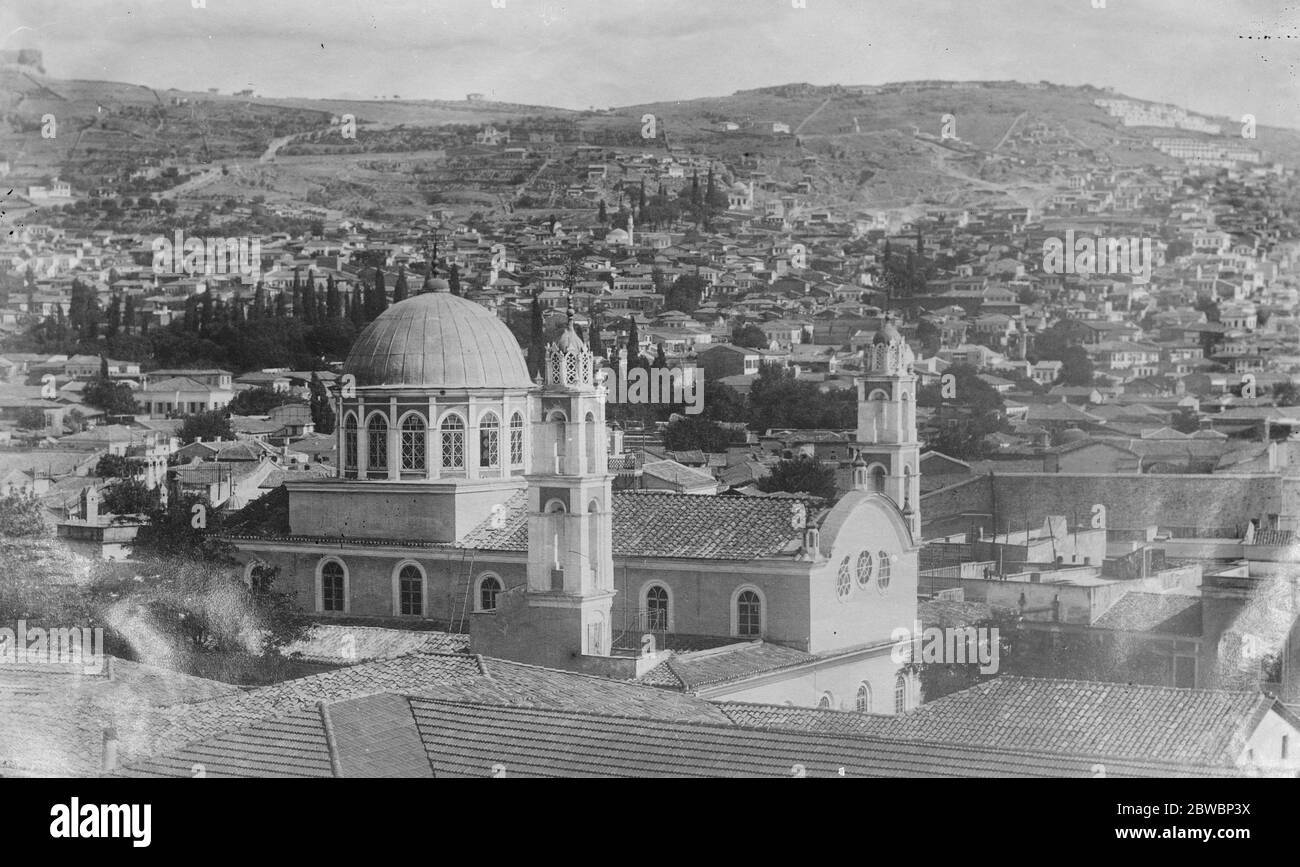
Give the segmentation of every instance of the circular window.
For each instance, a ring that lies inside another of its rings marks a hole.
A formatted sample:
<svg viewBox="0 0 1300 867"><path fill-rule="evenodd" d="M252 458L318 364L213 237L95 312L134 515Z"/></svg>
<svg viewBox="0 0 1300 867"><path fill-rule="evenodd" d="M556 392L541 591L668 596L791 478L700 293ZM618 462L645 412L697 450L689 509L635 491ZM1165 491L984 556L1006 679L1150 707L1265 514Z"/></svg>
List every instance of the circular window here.
<svg viewBox="0 0 1300 867"><path fill-rule="evenodd" d="M878 567L877 586L879 591L883 593L887 590L891 579L892 563L890 555L882 550L878 556Z"/></svg>
<svg viewBox="0 0 1300 867"><path fill-rule="evenodd" d="M873 569L873 559L870 551L863 551L859 556L857 560L856 571L857 582L859 586L865 588L869 585Z"/></svg>
<svg viewBox="0 0 1300 867"><path fill-rule="evenodd" d="M838 598L842 601L846 600L852 592L852 583L850 565L850 557L846 556L841 563L837 574L835 586Z"/></svg>

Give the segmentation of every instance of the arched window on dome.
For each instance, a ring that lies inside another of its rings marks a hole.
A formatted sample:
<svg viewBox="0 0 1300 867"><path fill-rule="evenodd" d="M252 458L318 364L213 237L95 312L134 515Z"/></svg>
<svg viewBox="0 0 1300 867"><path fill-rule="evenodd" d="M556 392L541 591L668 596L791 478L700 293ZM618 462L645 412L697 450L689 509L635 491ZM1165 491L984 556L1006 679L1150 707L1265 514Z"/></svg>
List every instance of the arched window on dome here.
<svg viewBox="0 0 1300 867"><path fill-rule="evenodd" d="M479 467L484 468L496 468L500 466L500 422L496 414L489 412L482 416L479 422Z"/></svg>
<svg viewBox="0 0 1300 867"><path fill-rule="evenodd" d="M351 413L347 413L343 428L344 452L344 471L350 474L358 470L358 428L357 417Z"/></svg>
<svg viewBox="0 0 1300 867"><path fill-rule="evenodd" d="M426 467L426 426L423 418L414 412L404 418L401 425L400 449L401 453L401 470L406 471L424 471Z"/></svg>
<svg viewBox="0 0 1300 867"><path fill-rule="evenodd" d="M371 416L367 424L368 469L374 471L382 471L387 470L388 462L388 445L387 436L388 428L387 419L381 414L377 413Z"/></svg>
<svg viewBox="0 0 1300 867"><path fill-rule="evenodd" d="M443 469L465 469L465 422L459 415L453 413L443 419L440 430L441 436L441 448L442 452L441 465Z"/></svg>
<svg viewBox="0 0 1300 867"><path fill-rule="evenodd" d="M521 413L516 412L511 416L509 433L510 463L512 467L521 467L524 463L524 420Z"/></svg>

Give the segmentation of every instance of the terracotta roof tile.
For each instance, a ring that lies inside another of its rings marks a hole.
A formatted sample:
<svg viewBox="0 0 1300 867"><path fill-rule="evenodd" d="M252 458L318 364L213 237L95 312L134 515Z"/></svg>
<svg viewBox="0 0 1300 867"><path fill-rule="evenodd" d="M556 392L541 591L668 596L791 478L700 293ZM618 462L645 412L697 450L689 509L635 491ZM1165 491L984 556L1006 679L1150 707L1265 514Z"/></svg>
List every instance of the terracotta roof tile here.
<svg viewBox="0 0 1300 867"><path fill-rule="evenodd" d="M694 495L658 492L616 492L613 497L613 545L614 555L736 560L751 560L793 552L802 541L802 529L791 526L795 502L803 503L810 518L814 513L813 502L805 497L781 498L741 498L713 495ZM485 550L523 551L527 549L527 515L525 494L518 493L505 503L507 511L503 526L494 529L488 519L459 541L460 546Z"/></svg>

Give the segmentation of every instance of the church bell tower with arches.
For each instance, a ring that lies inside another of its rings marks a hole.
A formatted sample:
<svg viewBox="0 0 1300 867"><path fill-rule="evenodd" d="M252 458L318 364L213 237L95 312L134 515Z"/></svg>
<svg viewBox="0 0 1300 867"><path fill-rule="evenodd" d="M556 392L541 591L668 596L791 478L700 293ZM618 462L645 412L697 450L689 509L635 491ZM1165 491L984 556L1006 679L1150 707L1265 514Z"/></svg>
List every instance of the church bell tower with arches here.
<svg viewBox="0 0 1300 867"><path fill-rule="evenodd" d="M613 630L612 605L614 594L612 547L612 476L608 470L603 387L596 382L594 356L586 341L577 335L570 308L568 328L547 349L543 382L538 397L532 442L531 471L528 475L528 555L526 600L540 634L535 638L572 655L609 656ZM567 667L563 658L548 663Z"/></svg>
<svg viewBox="0 0 1300 867"><path fill-rule="evenodd" d="M857 379L858 397L857 459L853 471L855 489L884 493L894 501L903 513L915 539L920 539L919 486L919 461L920 445L917 439L916 414L916 377L913 369L914 355L895 325L891 314L864 353L864 374Z"/></svg>

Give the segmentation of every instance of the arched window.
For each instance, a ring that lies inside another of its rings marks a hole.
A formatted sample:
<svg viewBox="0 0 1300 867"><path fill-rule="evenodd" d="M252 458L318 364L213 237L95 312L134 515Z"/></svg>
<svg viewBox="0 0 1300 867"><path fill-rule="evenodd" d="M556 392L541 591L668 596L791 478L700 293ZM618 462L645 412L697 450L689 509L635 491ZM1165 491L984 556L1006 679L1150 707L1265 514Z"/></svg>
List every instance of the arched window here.
<svg viewBox="0 0 1300 867"><path fill-rule="evenodd" d="M345 419L344 428L344 470L357 470L358 454L358 427L356 415L349 413Z"/></svg>
<svg viewBox="0 0 1300 867"><path fill-rule="evenodd" d="M908 703L907 699L908 687L907 678L902 674L898 674L895 683L894 696L895 714L902 714L906 712Z"/></svg>
<svg viewBox="0 0 1300 867"><path fill-rule="evenodd" d="M871 709L871 692L869 684L862 682L859 687L856 694L855 707L856 711L860 713L870 713Z"/></svg>
<svg viewBox="0 0 1300 867"><path fill-rule="evenodd" d="M414 564L407 564L400 569L398 580L399 608L399 615L424 616L424 575L421 569Z"/></svg>
<svg viewBox="0 0 1300 867"><path fill-rule="evenodd" d="M498 597L503 589L500 579L496 576L489 573L481 577L479 581L478 596L479 611L496 611Z"/></svg>
<svg viewBox="0 0 1300 867"><path fill-rule="evenodd" d="M334 560L324 562L320 569L320 610L327 612L346 612L346 570L341 562Z"/></svg>
<svg viewBox="0 0 1300 867"><path fill-rule="evenodd" d="M876 465L870 470L871 486L871 491L884 494L886 481L886 471L881 465Z"/></svg>
<svg viewBox="0 0 1300 867"><path fill-rule="evenodd" d="M465 422L458 414L450 414L441 422L441 465L443 469L463 469L465 465Z"/></svg>
<svg viewBox="0 0 1300 867"><path fill-rule="evenodd" d="M479 466L483 468L495 468L500 466L500 423L498 418L494 413L488 412L480 419L479 426L480 435L479 458Z"/></svg>
<svg viewBox="0 0 1300 867"><path fill-rule="evenodd" d="M878 556L878 560L879 564L877 582L878 588L882 593L887 590L891 580L892 564L892 558L887 552L881 551Z"/></svg>
<svg viewBox="0 0 1300 867"><path fill-rule="evenodd" d="M653 631L667 631L669 622L669 597L667 589L661 585L653 585L647 589L645 596L646 620L646 629Z"/></svg>
<svg viewBox="0 0 1300 867"><path fill-rule="evenodd" d="M835 582L835 588L837 597L842 601L846 600L851 594L853 587L850 563L852 558L845 556L842 561L837 572Z"/></svg>
<svg viewBox="0 0 1300 867"><path fill-rule="evenodd" d="M828 691L823 693L819 700L817 707L819 709L832 709L834 700L832 694Z"/></svg>
<svg viewBox="0 0 1300 867"><path fill-rule="evenodd" d="M387 433L388 427L386 418L379 413L371 416L367 425L368 441L368 468L372 470L386 470L388 463L388 454Z"/></svg>
<svg viewBox="0 0 1300 867"><path fill-rule="evenodd" d="M426 469L426 427L423 418L417 414L412 413L403 420L401 427L401 469L405 471L422 471Z"/></svg>
<svg viewBox="0 0 1300 867"><path fill-rule="evenodd" d="M760 637L762 633L762 603L758 594L752 590L744 590L736 597L737 635L741 637Z"/></svg>
<svg viewBox="0 0 1300 867"><path fill-rule="evenodd" d="M875 390L869 395L868 400L873 401L885 401L888 396L885 391L878 389Z"/></svg>
<svg viewBox="0 0 1300 867"><path fill-rule="evenodd" d="M516 411L511 417L509 434L510 438L510 461L512 467L522 466L524 462L524 420L522 415Z"/></svg>

